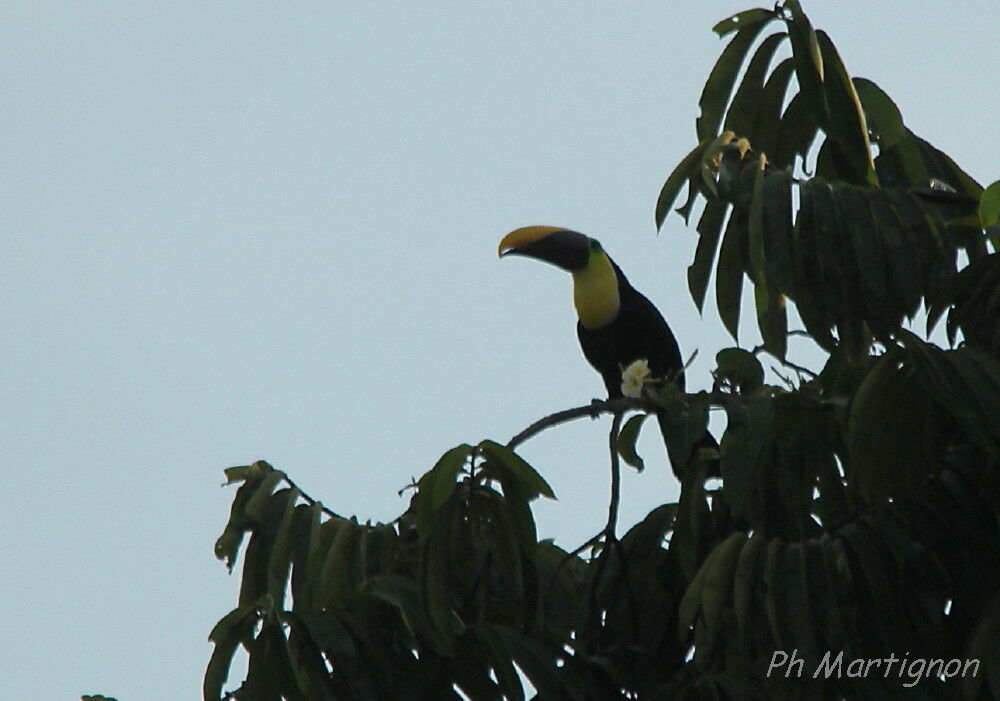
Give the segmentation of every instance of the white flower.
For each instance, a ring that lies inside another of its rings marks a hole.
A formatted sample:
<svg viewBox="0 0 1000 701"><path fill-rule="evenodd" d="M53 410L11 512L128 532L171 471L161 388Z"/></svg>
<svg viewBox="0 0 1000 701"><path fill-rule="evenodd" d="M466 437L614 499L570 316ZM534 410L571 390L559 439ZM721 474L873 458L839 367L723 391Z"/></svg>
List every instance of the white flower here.
<svg viewBox="0 0 1000 701"><path fill-rule="evenodd" d="M621 389L623 396L631 398L641 398L643 386L650 374L648 359L639 359L634 361L622 371L622 380Z"/></svg>

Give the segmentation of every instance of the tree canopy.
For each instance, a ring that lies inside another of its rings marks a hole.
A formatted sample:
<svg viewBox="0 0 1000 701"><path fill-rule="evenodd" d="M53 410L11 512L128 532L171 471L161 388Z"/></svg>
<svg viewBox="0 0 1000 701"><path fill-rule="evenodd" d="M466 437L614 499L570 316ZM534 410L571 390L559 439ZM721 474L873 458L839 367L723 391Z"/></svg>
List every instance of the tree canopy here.
<svg viewBox="0 0 1000 701"><path fill-rule="evenodd" d="M249 655L246 678L226 697L242 699L525 699L526 679L542 699L896 698L904 690L917 697L976 700L1000 697L1000 182L984 189L947 155L908 128L892 99L871 80L851 76L829 35L814 28L796 0L741 12L713 27L728 42L704 84L694 146L669 174L655 208L659 227L673 211L688 222L697 210L697 241L687 280L694 304L702 310L713 276L719 316L737 343L743 289L752 289L761 345L720 350L710 392L684 393L671 384L644 397L588 405L546 418L505 445L489 440L452 447L413 486L409 508L390 524L372 524L331 512L264 461L225 470L237 491L215 554L234 569L242 551L240 601L210 632L214 648L204 679L205 700L223 699L233 657L242 645ZM572 553L538 536L530 505L539 497L555 497L545 479L515 451L524 440L561 421L602 413L614 414L609 453L614 475L620 459L641 468L635 442L647 412L667 409L672 419L671 456L688 455L679 502L660 505L623 535L616 535L617 493L597 536ZM823 349L826 364L814 375L789 359L787 338L796 332ZM912 676L913 665L852 676L847 661L889 657L942 661ZM692 449L704 432L711 407L726 412L719 449ZM806 660L804 675L769 674L777 650ZM782 386L767 384L760 357L767 352L789 369ZM844 652L843 674L812 677L826 651ZM951 674L943 662L978 659L976 674ZM925 340L943 320L949 348ZM789 310L805 328L789 331Z"/></svg>

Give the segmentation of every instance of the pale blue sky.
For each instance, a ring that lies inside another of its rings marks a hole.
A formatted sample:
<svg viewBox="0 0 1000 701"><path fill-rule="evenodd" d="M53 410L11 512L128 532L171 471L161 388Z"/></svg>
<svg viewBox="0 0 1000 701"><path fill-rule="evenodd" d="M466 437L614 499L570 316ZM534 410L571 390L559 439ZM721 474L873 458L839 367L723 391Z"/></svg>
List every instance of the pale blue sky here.
<svg viewBox="0 0 1000 701"><path fill-rule="evenodd" d="M266 458L335 510L387 521L406 507L395 492L457 442L507 438L543 414L600 397L603 386L577 350L568 276L526 260L496 261L496 243L508 229L549 222L597 235L638 287L662 308L687 353L701 349L688 383L705 388L715 351L729 343L711 312L700 321L683 283L695 237L674 218L657 239L652 222L655 197L666 174L692 145L697 96L721 45L709 28L745 2L625 3L69 2L13 0L0 6L0 138L2 145L0 292L4 298L0 438L6 476L0 504L0 621L0 688L5 699L66 699L86 692L146 700L198 698L211 625L234 605L237 582L211 554L234 491L219 488L224 467ZM949 153L984 183L999 177L996 0L896 2L806 2L815 24L830 31L852 73L872 78L896 99L910 127ZM561 498L538 507L539 532L571 548L599 529L607 508L606 423L581 422L545 434L523 449ZM623 529L677 493L659 445L646 435L647 472L624 479Z"/></svg>

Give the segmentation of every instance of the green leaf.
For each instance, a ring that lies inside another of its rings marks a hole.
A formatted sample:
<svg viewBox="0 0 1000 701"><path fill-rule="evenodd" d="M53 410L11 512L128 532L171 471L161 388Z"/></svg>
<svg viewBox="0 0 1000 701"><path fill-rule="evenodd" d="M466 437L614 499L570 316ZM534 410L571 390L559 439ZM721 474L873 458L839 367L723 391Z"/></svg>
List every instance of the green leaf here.
<svg viewBox="0 0 1000 701"><path fill-rule="evenodd" d="M1000 179L986 188L982 193L979 206L979 216L983 228L1000 224Z"/></svg>
<svg viewBox="0 0 1000 701"><path fill-rule="evenodd" d="M812 255L808 260L813 266L813 272L817 276L814 301L823 327L830 328L838 322L842 306L844 277L846 268L841 259L844 248L841 243L841 228L837 208L830 185L817 178L810 181L808 189L812 204L814 235L812 242Z"/></svg>
<svg viewBox="0 0 1000 701"><path fill-rule="evenodd" d="M747 541L747 534L743 532L733 532L724 541L714 548L704 566L712 564L703 583L701 608L707 628L714 637L722 627L725 608L730 602L735 576L735 570L741 550Z"/></svg>
<svg viewBox="0 0 1000 701"><path fill-rule="evenodd" d="M419 498L417 511L418 531L422 538L430 536L434 522L434 513L448 501L455 489L457 475L464 465L472 451L472 445L462 444L445 452L433 467L419 479Z"/></svg>
<svg viewBox="0 0 1000 701"><path fill-rule="evenodd" d="M639 471L644 470L644 463L641 457L636 453L636 445L642 424L649 414L641 413L633 416L627 421L621 430L617 439L617 447L618 453L625 462Z"/></svg>
<svg viewBox="0 0 1000 701"><path fill-rule="evenodd" d="M289 570L291 565L292 539L295 529L292 525L296 518L304 518L307 513L306 505L295 506L301 493L296 487L285 490L281 498L275 495L275 512L282 514L275 530L271 552L267 568L267 590L278 608L282 608Z"/></svg>
<svg viewBox="0 0 1000 701"><path fill-rule="evenodd" d="M280 481L285 478L285 473L277 470L273 470L265 474L258 484L252 495L246 504L244 511L246 518L252 522L259 523L263 517L263 512L266 504L270 498L274 489Z"/></svg>
<svg viewBox="0 0 1000 701"><path fill-rule="evenodd" d="M826 302L826 294L818 236L815 192L826 184L811 181L800 186L800 207L793 231L795 304L807 330L824 349L831 352L837 345L831 333L832 321Z"/></svg>
<svg viewBox="0 0 1000 701"><path fill-rule="evenodd" d="M783 4L786 10L790 11L790 16L786 17L786 27L791 41L795 63L797 81L799 85L804 108L810 113L815 123L824 127L829 118L823 86L824 76L823 58L816 34L811 24L797 0L788 0Z"/></svg>
<svg viewBox="0 0 1000 701"><path fill-rule="evenodd" d="M759 492L761 454L771 442L774 429L774 403L769 395L756 395L744 403L732 402L727 404L726 411L728 424L720 446L720 467L723 480L723 492L726 502L732 510L734 517L757 527L764 521L762 496Z"/></svg>
<svg viewBox="0 0 1000 701"><path fill-rule="evenodd" d="M750 139L756 152L766 154L773 163L782 113L790 79L795 69L794 59L786 58L772 71L760 93L756 115Z"/></svg>
<svg viewBox="0 0 1000 701"><path fill-rule="evenodd" d="M763 215L764 207L763 198L766 158L763 154L759 154L756 163L751 201L748 222L748 233L750 272L751 281L756 285L766 284L764 232L764 219Z"/></svg>
<svg viewBox="0 0 1000 701"><path fill-rule="evenodd" d="M305 508L303 515L295 521L295 529L292 578L291 587L295 610L299 611L313 608L312 592L315 588L315 582L322 559L322 530L321 525L322 507L317 501Z"/></svg>
<svg viewBox="0 0 1000 701"><path fill-rule="evenodd" d="M818 121L816 117L809 109L808 104L801 91L791 99L782 115L773 147L774 151L771 158L773 165L777 168L786 168L794 165L795 156L800 156L805 164L807 154L816 137L818 128Z"/></svg>
<svg viewBox="0 0 1000 701"><path fill-rule="evenodd" d="M787 349L787 318L785 298L772 284L761 284L754 287L754 295L758 324L766 350L772 355L780 360L784 360Z"/></svg>
<svg viewBox="0 0 1000 701"><path fill-rule="evenodd" d="M887 341L890 330L902 313L892 307L893 302L888 297L887 264L881 241L872 222L872 215L868 202L859 188L846 186L836 188L836 193L842 203L841 211L843 215L841 221L845 228L843 235L850 246L850 257L855 262L858 285L858 296L865 321L879 340Z"/></svg>
<svg viewBox="0 0 1000 701"><path fill-rule="evenodd" d="M693 300L699 311L702 312L710 275L718 246L723 224L729 205L721 200L712 200L707 203L697 226L699 238L693 262L687 269L688 286Z"/></svg>
<svg viewBox="0 0 1000 701"><path fill-rule="evenodd" d="M770 629L779 648L786 649L788 644L795 646L795 641L786 634L787 629L782 618L783 606L778 589L777 579L782 571L782 561L785 554L786 544L778 538L769 540L763 576L763 580L765 588L764 608Z"/></svg>
<svg viewBox="0 0 1000 701"><path fill-rule="evenodd" d="M433 625L434 633L431 637L441 654L451 657L454 653L454 645L455 625L460 622L454 612L452 602L452 585L450 568L451 556L448 546L448 531L444 528L437 528L432 535L422 542L420 568L419 574L421 595L424 606ZM446 525L456 524L451 512L456 511L455 502L449 502L438 515Z"/></svg>
<svg viewBox="0 0 1000 701"><path fill-rule="evenodd" d="M735 566L742 546L746 541L746 533L736 532L731 534L711 551L689 585L680 603L678 624L681 638L685 637L688 629L694 625L697 614L701 611L708 629L712 636L716 633L721 622L720 611L729 598L732 587Z"/></svg>
<svg viewBox="0 0 1000 701"><path fill-rule="evenodd" d="M859 583L865 583L858 605L864 609L880 611L880 615L872 619L870 629L874 641L887 650L890 646L889 635L893 627L898 625L895 604L899 593L893 585L894 579L887 570L891 561L877 543L868 529L859 522L852 522L845 525L840 532L842 542L846 551L853 559L850 569L856 575Z"/></svg>
<svg viewBox="0 0 1000 701"><path fill-rule="evenodd" d="M492 629L490 625L480 625L475 628L476 637L481 641L489 652L489 656L500 688L506 698L512 701L524 701L524 690L512 660L512 656L506 648L504 642Z"/></svg>
<svg viewBox="0 0 1000 701"><path fill-rule="evenodd" d="M294 676L288 654L287 643L281 623L272 617L264 621L261 629L249 646L249 659L246 678L239 691L239 695L245 698L278 701L282 699L302 699L302 695L293 692L283 693L287 690L295 687Z"/></svg>
<svg viewBox="0 0 1000 701"><path fill-rule="evenodd" d="M662 188L657 200L655 211L655 218L657 229L661 229L668 214L685 182L694 177L699 172L703 154L714 139L714 136L704 139L681 160L668 177Z"/></svg>
<svg viewBox="0 0 1000 701"><path fill-rule="evenodd" d="M447 649L448 640L439 637L438 631L426 614L422 605L419 585L412 577L395 574L382 574L367 579L364 585L364 591L374 597L390 605L396 610L413 641L423 638L432 640L436 649L440 651Z"/></svg>
<svg viewBox="0 0 1000 701"><path fill-rule="evenodd" d="M493 469L502 468L502 474L509 475L523 491L528 501L533 500L541 495L551 499L557 498L549 485L539 473L511 449L490 440L486 440L480 443L478 447L482 454L489 461Z"/></svg>
<svg viewBox="0 0 1000 701"><path fill-rule="evenodd" d="M742 251L748 235L746 216L737 210L731 213L722 242L716 274L716 299L720 317L734 340L738 341L739 318L744 274Z"/></svg>
<svg viewBox="0 0 1000 701"><path fill-rule="evenodd" d="M888 280L891 286L890 294L895 301L895 316L892 323L897 326L904 316L913 317L919 308L921 293L911 249L905 242L901 229L901 223L889 199L877 191L863 192L868 201L872 214L872 228L881 242L888 266Z"/></svg>
<svg viewBox="0 0 1000 701"><path fill-rule="evenodd" d="M224 469L224 473L227 485L240 481L244 481L255 475L259 474L262 471L260 467L260 461L251 465L237 466Z"/></svg>
<svg viewBox="0 0 1000 701"><path fill-rule="evenodd" d="M726 348L716 354L716 368L712 373L717 381L727 380L738 387L739 391L744 395L753 394L763 385L764 377L764 370L758 358L746 350L739 348Z"/></svg>
<svg viewBox="0 0 1000 701"><path fill-rule="evenodd" d="M708 395L704 392L683 399L676 395L676 390L667 387L657 399L665 409L656 415L663 435L671 465L676 473L682 472L692 457L692 451L705 435L708 419Z"/></svg>
<svg viewBox="0 0 1000 701"><path fill-rule="evenodd" d="M763 16L745 24L728 43L713 68L704 86L699 103L701 114L696 121L696 130L699 140L714 138L718 134L723 115L737 76L751 45L766 24L772 19L768 16Z"/></svg>
<svg viewBox="0 0 1000 701"><path fill-rule="evenodd" d="M336 529L325 552L322 566L319 572L318 587L323 597L317 602L324 607L342 600L355 591L359 589L364 577L360 569L358 550L362 527L353 521L343 520Z"/></svg>
<svg viewBox="0 0 1000 701"><path fill-rule="evenodd" d="M765 171L766 160L764 154L759 154L749 215L749 253L758 323L766 349L777 358L784 359L787 346L787 322L784 297L769 274L766 253L764 213Z"/></svg>
<svg viewBox="0 0 1000 701"><path fill-rule="evenodd" d="M237 557L239 548L245 533L244 529L227 525L222 533L215 543L214 548L214 552L217 559L224 560L228 569L232 571Z"/></svg>
<svg viewBox="0 0 1000 701"><path fill-rule="evenodd" d="M735 134L727 130L715 138L704 151L698 172L703 188L710 194L712 199L720 197L720 190L724 191L728 184L726 180L729 175L729 171L726 167L731 160L726 157L731 154L735 146ZM677 211L687 220L692 207L694 197L697 193L694 180L692 180L689 201ZM720 182L716 183L716 176Z"/></svg>
<svg viewBox="0 0 1000 701"><path fill-rule="evenodd" d="M457 474L465 464L473 448L468 444L462 444L447 451L426 475L426 485L423 477L421 481L421 491L427 490L428 494L430 507L435 510L439 508L449 499L455 488Z"/></svg>
<svg viewBox="0 0 1000 701"><path fill-rule="evenodd" d="M872 81L864 78L853 78L852 82L866 116L866 122L875 135L881 149L889 148L908 138L908 132L904 125L901 113L893 100L876 84Z"/></svg>
<svg viewBox="0 0 1000 701"><path fill-rule="evenodd" d="M932 392L936 400L948 409L967 433L968 437L989 454L997 454L996 438L991 433L1000 434L993 428L997 415L992 415L978 403L976 390L968 383L956 369L952 359L958 352L946 354L934 345L924 341L905 329L899 329L897 336L907 349L921 378Z"/></svg>
<svg viewBox="0 0 1000 701"><path fill-rule="evenodd" d="M706 497L705 482L711 469L714 473L715 466L708 460L693 460L686 468L683 474L680 497L674 522L674 534L670 541L669 551L677 559L686 582L692 579L706 556L711 543L710 521L711 514Z"/></svg>
<svg viewBox="0 0 1000 701"><path fill-rule="evenodd" d="M717 34L720 38L749 25L751 26L761 22L769 21L774 18L775 14L773 10L759 8L755 8L737 13L722 20L712 27L712 31Z"/></svg>
<svg viewBox="0 0 1000 701"><path fill-rule="evenodd" d="M344 670L363 670L345 681L350 690L350 697L359 701L368 701L377 698L374 687L360 660L360 655L354 640L335 615L328 612L308 612L296 613L285 612L282 618L290 627L288 651L290 664L297 684L306 699L318 701L333 701L334 697L330 690L330 678L323 652L329 651L335 674L342 674ZM316 639L322 639L322 650Z"/></svg>
<svg viewBox="0 0 1000 701"><path fill-rule="evenodd" d="M764 557L767 551L767 539L759 533L755 532L750 534L740 552L735 568L733 580L733 601L735 616L738 628L742 636L748 636L754 623L753 618L753 607L761 601L761 597L757 594L757 583L764 564Z"/></svg>
<svg viewBox="0 0 1000 701"><path fill-rule="evenodd" d="M561 647L545 643L512 627L498 624L491 626L496 636L503 641L505 648L513 657L525 675L539 692L539 698L580 699L586 698L592 691L592 687L583 683L570 674L559 674L558 660L566 656Z"/></svg>
<svg viewBox="0 0 1000 701"><path fill-rule="evenodd" d="M875 173L868 136L868 130L861 104L850 77L833 43L825 32L821 30L816 34L822 55L825 72L823 84L829 116L827 127L828 135L832 137L839 147L839 153L844 157L844 169L852 175L850 181L856 184L877 187L879 183Z"/></svg>
<svg viewBox="0 0 1000 701"><path fill-rule="evenodd" d="M762 94L766 73L776 50L787 37L784 31L770 35L762 41L750 62L739 86L728 109L723 129L734 132L738 136L748 137L752 136L759 109L762 103Z"/></svg>
<svg viewBox="0 0 1000 701"><path fill-rule="evenodd" d="M789 168L765 173L762 196L764 262L769 282L778 291L788 296L794 296L792 261L792 197L791 190L793 179Z"/></svg>
<svg viewBox="0 0 1000 701"><path fill-rule="evenodd" d="M209 635L209 640L215 644L203 681L203 698L207 701L221 701L223 687L228 677L233 655L240 643L249 639L257 618L254 605L247 605L234 609L216 624Z"/></svg>

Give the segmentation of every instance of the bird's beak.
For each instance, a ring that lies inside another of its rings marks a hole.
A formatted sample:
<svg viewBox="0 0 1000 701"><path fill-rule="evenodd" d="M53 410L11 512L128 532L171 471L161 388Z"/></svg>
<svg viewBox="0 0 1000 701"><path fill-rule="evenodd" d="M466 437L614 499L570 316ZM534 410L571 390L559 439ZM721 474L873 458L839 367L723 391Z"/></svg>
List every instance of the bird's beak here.
<svg viewBox="0 0 1000 701"><path fill-rule="evenodd" d="M590 238L580 233L559 227L545 226L531 226L517 229L507 234L501 241L498 248L498 256L503 257L509 255L520 255L545 261L571 272L584 269L589 261L590 249Z"/></svg>

